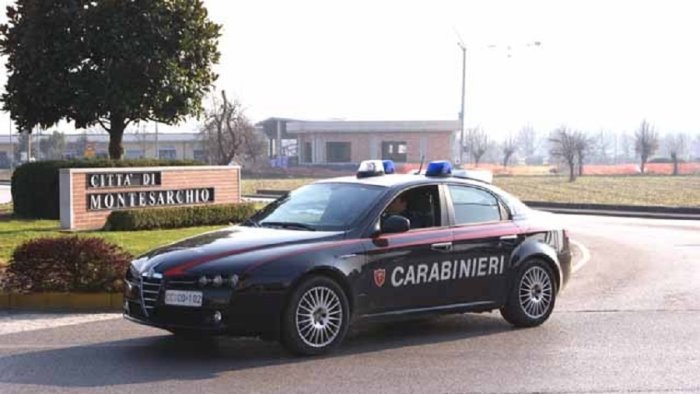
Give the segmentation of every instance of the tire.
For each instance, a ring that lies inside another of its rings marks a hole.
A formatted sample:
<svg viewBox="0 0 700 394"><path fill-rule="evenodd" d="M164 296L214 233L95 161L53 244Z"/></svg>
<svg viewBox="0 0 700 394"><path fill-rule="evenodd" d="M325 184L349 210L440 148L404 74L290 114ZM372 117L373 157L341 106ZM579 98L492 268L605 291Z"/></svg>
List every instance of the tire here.
<svg viewBox="0 0 700 394"><path fill-rule="evenodd" d="M325 354L339 345L347 334L350 316L347 296L341 287L333 280L324 276L312 276L300 283L293 291L281 317L282 323L281 339L284 346L294 354L307 356Z"/></svg>
<svg viewBox="0 0 700 394"><path fill-rule="evenodd" d="M539 259L534 259L526 262L519 268L505 305L500 310L502 317L515 327L532 327L540 325L548 319L554 309L557 291L553 271L547 263Z"/></svg>

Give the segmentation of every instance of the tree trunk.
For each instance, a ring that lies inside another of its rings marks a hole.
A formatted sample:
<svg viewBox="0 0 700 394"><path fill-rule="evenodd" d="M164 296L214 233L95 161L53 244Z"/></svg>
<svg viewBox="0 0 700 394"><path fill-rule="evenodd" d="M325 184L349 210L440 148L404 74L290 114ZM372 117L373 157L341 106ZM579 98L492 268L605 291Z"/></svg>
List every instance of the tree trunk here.
<svg viewBox="0 0 700 394"><path fill-rule="evenodd" d="M126 120L122 117L118 115L112 115L110 118L110 128L109 132L110 136L109 147L109 151L110 159L115 160L120 160L123 154L123 150L122 143L124 131L126 127Z"/></svg>
<svg viewBox="0 0 700 394"><path fill-rule="evenodd" d="M644 158L642 158L641 163L641 173L643 174L645 173L645 169L646 159Z"/></svg>
<svg viewBox="0 0 700 394"><path fill-rule="evenodd" d="M677 154L673 154L671 155L673 162L673 174L674 176L678 175L678 159Z"/></svg>
<svg viewBox="0 0 700 394"><path fill-rule="evenodd" d="M583 176L583 160L579 155L578 166L578 174L579 176Z"/></svg>
<svg viewBox="0 0 700 394"><path fill-rule="evenodd" d="M569 182L574 182L576 178L575 171L575 164L573 161L569 161L571 162L568 162L570 175L569 178Z"/></svg>

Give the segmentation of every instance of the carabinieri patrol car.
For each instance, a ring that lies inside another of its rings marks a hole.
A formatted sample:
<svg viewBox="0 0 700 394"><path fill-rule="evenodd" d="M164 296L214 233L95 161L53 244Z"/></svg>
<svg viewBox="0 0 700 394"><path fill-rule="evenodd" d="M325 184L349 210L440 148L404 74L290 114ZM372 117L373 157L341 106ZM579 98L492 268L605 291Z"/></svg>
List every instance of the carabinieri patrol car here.
<svg viewBox="0 0 700 394"><path fill-rule="evenodd" d="M126 275L124 316L131 321L168 330L177 335L216 335L257 336L279 340L293 352L306 355L322 354L340 345L351 324L361 320L386 320L447 313L481 312L499 309L503 317L515 327L539 326L550 317L559 291L564 287L571 273L571 255L567 232L557 225L552 215L531 210L513 196L463 171L452 170L448 162L430 162L425 171L414 174L396 174L391 161L363 161L356 176L327 179L303 186L274 201L240 225L190 238L145 254L133 261Z"/></svg>

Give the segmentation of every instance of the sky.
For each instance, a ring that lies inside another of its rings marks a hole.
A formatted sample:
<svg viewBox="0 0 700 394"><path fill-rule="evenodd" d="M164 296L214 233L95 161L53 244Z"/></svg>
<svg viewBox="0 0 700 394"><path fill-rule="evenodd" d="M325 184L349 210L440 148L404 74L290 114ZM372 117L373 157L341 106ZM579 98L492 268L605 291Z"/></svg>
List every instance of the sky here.
<svg viewBox="0 0 700 394"><path fill-rule="evenodd" d="M479 126L496 138L516 132L527 123L539 131L549 131L562 124L585 131L633 132L646 117L660 132L700 133L700 118L697 114L700 91L700 23L696 22L700 3L689 1L395 1L336 0L332 1L204 0L212 19L224 27L220 42L221 62L215 67L220 76L216 87L239 99L254 122L275 116L303 119L390 120L457 119L460 108L462 52L457 44L460 39L466 44L466 127ZM178 127L160 128L169 131L193 131L197 126L196 119ZM0 115L0 125L8 125L7 113ZM4 85L6 78L3 67L0 82ZM13 2L0 0L2 6Z"/></svg>

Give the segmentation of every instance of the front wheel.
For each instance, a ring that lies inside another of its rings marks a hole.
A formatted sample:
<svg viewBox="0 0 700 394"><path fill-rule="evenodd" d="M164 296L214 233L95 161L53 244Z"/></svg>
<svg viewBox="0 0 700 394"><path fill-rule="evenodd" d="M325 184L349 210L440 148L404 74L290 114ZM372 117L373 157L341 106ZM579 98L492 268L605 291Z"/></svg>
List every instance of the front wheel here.
<svg viewBox="0 0 700 394"><path fill-rule="evenodd" d="M288 304L283 313L282 320L282 342L292 352L301 355L317 355L325 353L337 346L343 339L347 333L349 320L349 309L347 297L341 287L332 279L322 276L314 276L305 280L293 291Z"/></svg>
<svg viewBox="0 0 700 394"><path fill-rule="evenodd" d="M519 268L514 285L509 294L505 306L500 309L501 314L508 322L517 327L531 327L539 325L548 319L554 308L556 297L556 289L552 269L546 262L537 259L528 261Z"/></svg>

